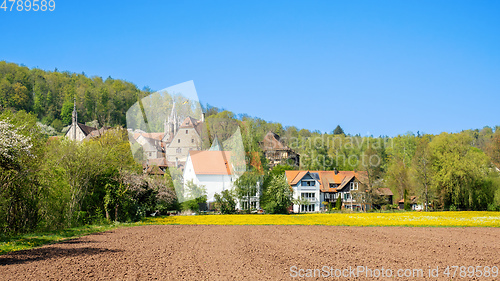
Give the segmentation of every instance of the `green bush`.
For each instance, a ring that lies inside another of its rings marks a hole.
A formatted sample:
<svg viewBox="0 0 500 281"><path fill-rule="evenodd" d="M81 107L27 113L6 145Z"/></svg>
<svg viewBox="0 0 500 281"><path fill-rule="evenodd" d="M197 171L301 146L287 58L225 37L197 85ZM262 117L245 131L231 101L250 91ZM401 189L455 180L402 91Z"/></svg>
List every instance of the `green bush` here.
<svg viewBox="0 0 500 281"><path fill-rule="evenodd" d="M234 196L230 190L225 190L220 193L222 194L217 194L217 193L214 195L216 208L223 214L231 214L235 212L236 205L236 201L234 197Z"/></svg>
<svg viewBox="0 0 500 281"><path fill-rule="evenodd" d="M342 199L340 195L339 195L336 202L335 209L337 210L341 210L342 204Z"/></svg>
<svg viewBox="0 0 500 281"><path fill-rule="evenodd" d="M266 213L271 214L288 214L288 209L282 205L280 205L276 202L272 201L265 205L263 209L264 209Z"/></svg>
<svg viewBox="0 0 500 281"><path fill-rule="evenodd" d="M489 204L488 203L487 210L490 211L500 211L500 206L493 203Z"/></svg>

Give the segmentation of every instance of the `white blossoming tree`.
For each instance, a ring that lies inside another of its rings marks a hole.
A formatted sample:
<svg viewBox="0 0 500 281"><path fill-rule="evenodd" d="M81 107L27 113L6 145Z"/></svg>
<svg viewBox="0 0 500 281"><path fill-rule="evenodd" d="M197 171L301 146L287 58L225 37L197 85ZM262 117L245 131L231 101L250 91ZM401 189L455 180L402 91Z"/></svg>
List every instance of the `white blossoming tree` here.
<svg viewBox="0 0 500 281"><path fill-rule="evenodd" d="M17 167L19 163L19 158L23 155L30 154L30 150L32 146L30 138L19 133L20 128L16 128L13 124L9 122L9 119L0 121L0 167L5 169L9 169Z"/></svg>

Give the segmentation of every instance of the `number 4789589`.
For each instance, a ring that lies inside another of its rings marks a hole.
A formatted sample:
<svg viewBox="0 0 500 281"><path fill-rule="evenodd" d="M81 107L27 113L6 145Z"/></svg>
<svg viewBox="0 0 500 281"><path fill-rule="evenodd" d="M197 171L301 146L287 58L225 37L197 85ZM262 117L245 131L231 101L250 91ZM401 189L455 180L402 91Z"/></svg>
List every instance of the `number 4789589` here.
<svg viewBox="0 0 500 281"><path fill-rule="evenodd" d="M0 9L3 9L5 11L19 11L17 12L26 11L35 11L33 12L42 11L54 11L56 5L55 0L24 0L26 1L18 0L3 0L2 5L1 3Z"/></svg>

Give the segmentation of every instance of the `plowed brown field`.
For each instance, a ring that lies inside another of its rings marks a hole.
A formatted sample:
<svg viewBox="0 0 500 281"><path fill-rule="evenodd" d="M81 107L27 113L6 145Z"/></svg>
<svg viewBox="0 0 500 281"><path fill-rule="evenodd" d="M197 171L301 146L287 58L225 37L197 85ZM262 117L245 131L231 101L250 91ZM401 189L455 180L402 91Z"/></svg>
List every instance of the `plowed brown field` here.
<svg viewBox="0 0 500 281"><path fill-rule="evenodd" d="M31 250L21 251L0 256L0 280L215 280L372 280L383 267L385 276L392 270L392 278L377 278L380 280L500 280L500 277L473 277L459 278L460 270L452 279L453 269L448 277L443 273L447 266L500 266L500 228L430 228L374 227L302 226L216 226L162 225L124 228L108 232L91 235ZM429 269L439 267L438 278L429 278ZM415 268L417 276L405 278L408 273ZM316 274L316 278L299 278L308 274ZM372 270L371 278L366 273L355 271ZM418 275L419 268L423 273L423 277ZM398 277L398 270L402 274L403 278Z"/></svg>

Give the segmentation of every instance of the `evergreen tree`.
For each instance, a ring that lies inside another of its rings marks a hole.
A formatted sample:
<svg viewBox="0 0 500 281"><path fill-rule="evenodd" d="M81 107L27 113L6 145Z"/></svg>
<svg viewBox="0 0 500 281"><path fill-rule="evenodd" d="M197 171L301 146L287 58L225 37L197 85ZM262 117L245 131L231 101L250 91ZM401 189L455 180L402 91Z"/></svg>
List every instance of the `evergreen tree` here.
<svg viewBox="0 0 500 281"><path fill-rule="evenodd" d="M339 126L341 125L336 125L338 126L334 129L333 134L334 135L345 135L345 134L344 130Z"/></svg>

